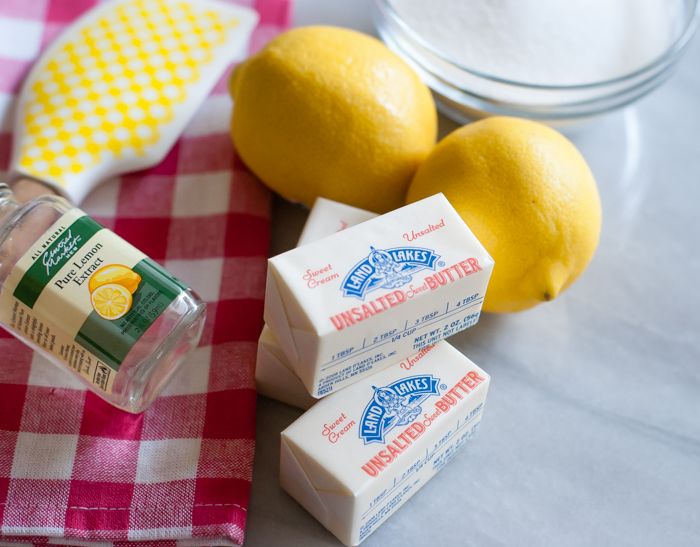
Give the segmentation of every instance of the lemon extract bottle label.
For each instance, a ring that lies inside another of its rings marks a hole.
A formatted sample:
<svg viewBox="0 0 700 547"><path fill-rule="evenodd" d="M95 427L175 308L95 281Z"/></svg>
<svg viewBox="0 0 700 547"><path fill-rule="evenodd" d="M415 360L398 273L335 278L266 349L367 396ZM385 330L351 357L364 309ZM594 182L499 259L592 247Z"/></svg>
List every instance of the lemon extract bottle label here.
<svg viewBox="0 0 700 547"><path fill-rule="evenodd" d="M57 357L102 391L111 393L118 370L134 346L167 308L187 287L144 254L78 209L72 209L66 213L45 232L15 265L0 295L0 321L21 337L26 338L43 351Z"/></svg>

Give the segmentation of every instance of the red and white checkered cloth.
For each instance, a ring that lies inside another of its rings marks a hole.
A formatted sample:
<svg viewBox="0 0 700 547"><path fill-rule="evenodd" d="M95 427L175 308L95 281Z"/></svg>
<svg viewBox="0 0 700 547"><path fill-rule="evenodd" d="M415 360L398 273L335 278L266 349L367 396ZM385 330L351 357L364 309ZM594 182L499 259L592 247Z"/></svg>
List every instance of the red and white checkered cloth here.
<svg viewBox="0 0 700 547"><path fill-rule="evenodd" d="M236 161L228 132L231 105L224 76L168 157L157 167L104 183L82 204L84 209L194 287L208 304L208 320L200 346L166 391L145 414L134 416L115 409L82 388L80 384L4 332L0 336L0 543L17 541L37 544L95 542L118 545L235 545L243 542L252 473L255 427L254 355L262 320L265 266L269 229L269 193ZM0 0L0 181L8 166L14 99L23 77L38 54L64 26L95 4L96 0ZM262 16L251 46L254 50L289 23L290 0L247 0Z"/></svg>

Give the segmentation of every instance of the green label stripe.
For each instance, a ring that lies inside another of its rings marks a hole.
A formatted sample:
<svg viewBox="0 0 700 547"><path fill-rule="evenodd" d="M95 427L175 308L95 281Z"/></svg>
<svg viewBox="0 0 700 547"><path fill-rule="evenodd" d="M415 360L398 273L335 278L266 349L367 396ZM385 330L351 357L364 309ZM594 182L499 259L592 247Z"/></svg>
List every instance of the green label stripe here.
<svg viewBox="0 0 700 547"><path fill-rule="evenodd" d="M136 291L133 296L133 302L131 310L121 318L114 321L103 319L94 310L83 324L75 338L76 342L94 354L112 368L117 370L134 345L170 304L187 287L156 263L149 259L144 259L132 269L142 278Z"/></svg>
<svg viewBox="0 0 700 547"><path fill-rule="evenodd" d="M12 295L30 308L34 306L41 293L49 282L92 236L104 228L90 217L84 216L78 219L67 228L49 245L45 248L23 276Z"/></svg>

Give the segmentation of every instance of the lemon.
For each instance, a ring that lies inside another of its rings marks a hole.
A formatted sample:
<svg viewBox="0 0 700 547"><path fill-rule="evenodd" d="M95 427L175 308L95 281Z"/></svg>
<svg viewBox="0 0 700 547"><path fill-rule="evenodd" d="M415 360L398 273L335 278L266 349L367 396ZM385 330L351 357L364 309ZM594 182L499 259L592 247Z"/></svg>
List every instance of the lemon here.
<svg viewBox="0 0 700 547"><path fill-rule="evenodd" d="M495 260L495 266L483 307L484 311L499 312L520 311L556 297L580 275L591 259L598 244L601 227L601 205L595 180L585 160L572 143L553 129L533 121L504 117L493 117L459 128L441 141L418 171L411 184L407 197L410 202L442 191Z"/></svg>
<svg viewBox="0 0 700 547"><path fill-rule="evenodd" d="M101 318L109 320L115 320L124 316L131 308L133 301L132 293L126 288L119 284L107 284L99 287L91 293L91 302L94 309Z"/></svg>
<svg viewBox="0 0 700 547"><path fill-rule="evenodd" d="M264 183L287 199L311 206L316 197L320 196L377 212L384 212L402 206L410 179L435 143L437 127L436 110L430 93L414 71L378 40L352 30L330 27L303 27L283 33L237 68L232 77L230 88L233 99L232 135L237 151L245 163Z"/></svg>
<svg viewBox="0 0 700 547"><path fill-rule="evenodd" d="M110 264L99 269L90 277L89 284L89 292L94 292L96 288L108 284L118 284L123 286L132 294L136 291L141 280L141 276L126 266L119 264Z"/></svg>

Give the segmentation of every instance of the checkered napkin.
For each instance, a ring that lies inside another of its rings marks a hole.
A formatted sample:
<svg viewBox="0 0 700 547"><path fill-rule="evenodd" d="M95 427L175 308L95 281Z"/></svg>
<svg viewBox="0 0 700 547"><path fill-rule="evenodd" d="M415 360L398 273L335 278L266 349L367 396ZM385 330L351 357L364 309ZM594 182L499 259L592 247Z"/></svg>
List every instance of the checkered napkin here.
<svg viewBox="0 0 700 547"><path fill-rule="evenodd" d="M269 229L269 194L236 160L228 132L230 101L226 93L226 77L222 79L170 154L157 167L102 184L82 205L88 212L194 287L208 304L208 319L199 348L155 404L143 415L129 415L108 405L6 333L0 334L0 542L61 543L101 542L107 545L235 545L243 542L252 471L255 427L255 395L253 375L256 342L262 323L263 291ZM8 167L14 99L24 75L40 51L63 28L97 0L0 0L0 178ZM250 47L256 48L288 24L290 0L247 0L262 16Z"/></svg>

